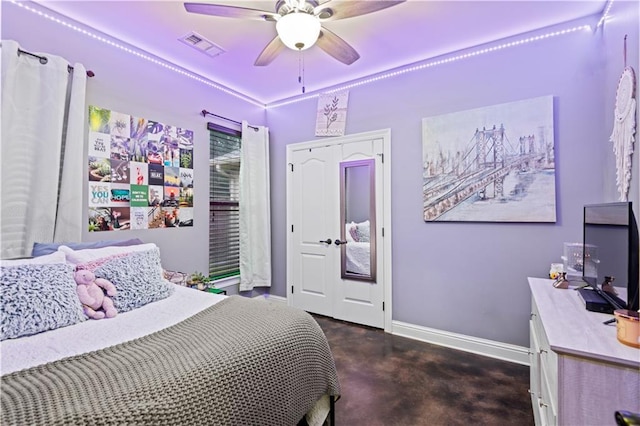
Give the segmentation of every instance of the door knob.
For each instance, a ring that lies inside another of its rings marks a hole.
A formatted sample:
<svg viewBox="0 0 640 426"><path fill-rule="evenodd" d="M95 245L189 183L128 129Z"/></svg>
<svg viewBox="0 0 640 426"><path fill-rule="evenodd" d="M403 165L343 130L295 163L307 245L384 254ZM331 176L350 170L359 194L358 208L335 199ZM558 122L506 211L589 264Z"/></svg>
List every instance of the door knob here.
<svg viewBox="0 0 640 426"><path fill-rule="evenodd" d="M327 239L325 240L321 240L318 242L329 244L333 243L332 242L332 240L331 239Z"/></svg>
<svg viewBox="0 0 640 426"><path fill-rule="evenodd" d="M338 239L336 239L334 243L338 246L342 244L347 244L347 241L341 241Z"/></svg>

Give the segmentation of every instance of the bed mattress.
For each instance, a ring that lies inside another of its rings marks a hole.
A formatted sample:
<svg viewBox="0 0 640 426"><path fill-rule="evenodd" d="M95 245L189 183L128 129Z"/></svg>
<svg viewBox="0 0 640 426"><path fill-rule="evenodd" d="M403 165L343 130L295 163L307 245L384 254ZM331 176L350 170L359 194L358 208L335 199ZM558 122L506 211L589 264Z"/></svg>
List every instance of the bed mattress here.
<svg viewBox="0 0 640 426"><path fill-rule="evenodd" d="M213 305L224 299L225 296L200 291L176 285L175 293L167 298L128 312L122 313L114 318L102 320L89 320L82 323L16 339L11 339L0 342L0 374L4 375L64 358L105 348L150 334L176 324Z"/></svg>
<svg viewBox="0 0 640 426"><path fill-rule="evenodd" d="M321 425L329 411L329 396L338 397L340 390L336 369L328 343L321 329L308 313L294 308L236 296L226 297L183 288L176 291L173 296L108 320L91 321L25 338L6 341L2 343L3 363L2 424L94 424L97 418L103 424L191 424L234 425L259 424L267 426L296 425L304 415L309 425Z"/></svg>

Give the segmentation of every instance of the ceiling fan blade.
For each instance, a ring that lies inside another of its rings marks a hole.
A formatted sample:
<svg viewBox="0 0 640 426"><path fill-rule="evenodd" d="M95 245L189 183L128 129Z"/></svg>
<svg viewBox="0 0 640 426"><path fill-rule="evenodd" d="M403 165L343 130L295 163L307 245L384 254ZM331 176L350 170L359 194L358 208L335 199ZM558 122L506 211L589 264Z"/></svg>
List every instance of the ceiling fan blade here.
<svg viewBox="0 0 640 426"><path fill-rule="evenodd" d="M281 52L285 47L284 43L281 41L279 36L276 36L263 50L260 54L253 65L258 66L265 66L270 64Z"/></svg>
<svg viewBox="0 0 640 426"><path fill-rule="evenodd" d="M334 58L347 65L350 65L361 57L354 48L341 38L329 30L323 27L321 30L320 35L316 43L321 49Z"/></svg>
<svg viewBox="0 0 640 426"><path fill-rule="evenodd" d="M330 0L317 6L314 10L314 14L324 21L328 21L342 19L371 13L397 5L407 0L361 0L357 1L341 0Z"/></svg>
<svg viewBox="0 0 640 426"><path fill-rule="evenodd" d="M223 17L237 18L258 20L267 21L275 21L278 14L273 12L255 9L206 3L184 3L184 6L187 12Z"/></svg>

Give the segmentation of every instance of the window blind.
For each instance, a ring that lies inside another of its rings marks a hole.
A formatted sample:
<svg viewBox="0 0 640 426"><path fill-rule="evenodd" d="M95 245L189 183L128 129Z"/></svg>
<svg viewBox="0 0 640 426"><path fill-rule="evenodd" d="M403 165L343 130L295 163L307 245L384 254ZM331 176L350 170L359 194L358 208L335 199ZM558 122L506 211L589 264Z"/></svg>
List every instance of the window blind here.
<svg viewBox="0 0 640 426"><path fill-rule="evenodd" d="M210 132L210 216L209 239L209 275L213 280L239 275L239 184L241 133L237 131L225 128L208 122L208 128Z"/></svg>

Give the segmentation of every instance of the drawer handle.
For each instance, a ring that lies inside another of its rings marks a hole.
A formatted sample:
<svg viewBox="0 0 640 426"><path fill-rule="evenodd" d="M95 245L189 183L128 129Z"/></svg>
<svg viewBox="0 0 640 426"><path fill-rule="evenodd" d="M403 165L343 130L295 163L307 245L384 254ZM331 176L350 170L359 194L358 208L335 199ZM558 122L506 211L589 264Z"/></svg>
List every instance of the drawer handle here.
<svg viewBox="0 0 640 426"><path fill-rule="evenodd" d="M530 315L530 319L531 319L536 316L536 314L532 312Z"/></svg>
<svg viewBox="0 0 640 426"><path fill-rule="evenodd" d="M530 395L534 395L535 397L535 392L531 391L531 389L528 389L527 391Z"/></svg>
<svg viewBox="0 0 640 426"><path fill-rule="evenodd" d="M544 407L548 407L548 404L542 402L541 398L539 401L539 405L541 408Z"/></svg>
<svg viewBox="0 0 640 426"><path fill-rule="evenodd" d="M544 349L540 349L540 351L538 352L543 353L548 353L548 351Z"/></svg>

